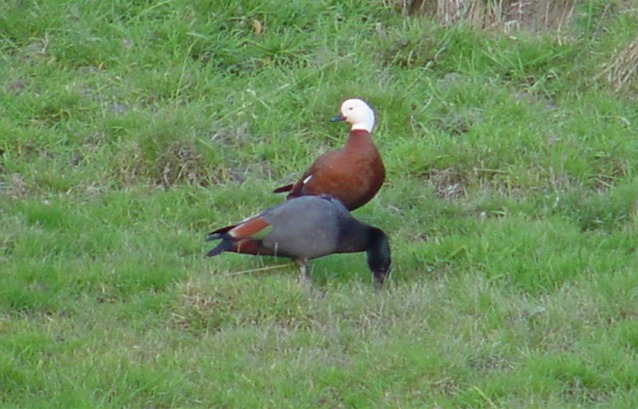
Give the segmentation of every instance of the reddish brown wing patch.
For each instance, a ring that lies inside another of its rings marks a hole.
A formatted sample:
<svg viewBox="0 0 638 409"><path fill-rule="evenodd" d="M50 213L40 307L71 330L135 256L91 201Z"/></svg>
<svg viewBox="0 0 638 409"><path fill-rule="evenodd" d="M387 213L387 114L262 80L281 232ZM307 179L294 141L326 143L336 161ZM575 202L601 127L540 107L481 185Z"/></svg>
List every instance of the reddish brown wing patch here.
<svg viewBox="0 0 638 409"><path fill-rule="evenodd" d="M234 243L233 250L234 252L243 254L262 255L269 255L274 256L275 252L271 249L263 246L260 241L253 240L248 238L249 239L242 239Z"/></svg>
<svg viewBox="0 0 638 409"><path fill-rule="evenodd" d="M268 222L260 217L255 217L239 224L228 232L229 235L235 239L249 238L253 236L257 235L263 230L270 226Z"/></svg>

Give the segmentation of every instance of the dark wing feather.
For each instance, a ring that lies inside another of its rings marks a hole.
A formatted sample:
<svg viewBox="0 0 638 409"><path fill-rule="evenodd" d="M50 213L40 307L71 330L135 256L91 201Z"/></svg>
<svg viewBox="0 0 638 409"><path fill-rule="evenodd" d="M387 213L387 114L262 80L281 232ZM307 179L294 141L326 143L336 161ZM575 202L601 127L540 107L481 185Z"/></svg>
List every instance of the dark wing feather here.
<svg viewBox="0 0 638 409"><path fill-rule="evenodd" d="M277 188L272 192L276 193L279 193L288 192L293 189L293 184L287 184L289 185L282 186L278 188Z"/></svg>

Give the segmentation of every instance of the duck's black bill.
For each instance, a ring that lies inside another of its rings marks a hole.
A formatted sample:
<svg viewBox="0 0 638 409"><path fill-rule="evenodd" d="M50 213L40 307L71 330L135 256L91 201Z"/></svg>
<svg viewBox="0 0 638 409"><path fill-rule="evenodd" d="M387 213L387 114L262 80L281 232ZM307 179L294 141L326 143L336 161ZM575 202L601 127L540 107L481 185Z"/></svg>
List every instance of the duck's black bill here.
<svg viewBox="0 0 638 409"><path fill-rule="evenodd" d="M330 120L331 122L335 122L344 121L346 119L344 115L343 117L343 114L340 114Z"/></svg>

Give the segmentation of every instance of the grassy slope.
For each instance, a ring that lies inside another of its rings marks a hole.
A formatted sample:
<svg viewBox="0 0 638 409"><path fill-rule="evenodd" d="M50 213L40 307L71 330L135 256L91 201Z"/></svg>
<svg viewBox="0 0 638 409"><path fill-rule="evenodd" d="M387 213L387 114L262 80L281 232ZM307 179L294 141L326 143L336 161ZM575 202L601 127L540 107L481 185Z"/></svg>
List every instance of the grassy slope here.
<svg viewBox="0 0 638 409"><path fill-rule="evenodd" d="M637 106L592 79L638 29L635 12L600 13L604 3L592 1L578 8L570 42L522 35L515 39L401 18L395 11L356 1L311 0L294 2L233 0L213 2L179 0L129 6L130 2L9 2L0 18L0 150L0 402L5 408L238 407L305 408L370 407L417 408L572 407L635 408L638 402L637 247ZM333 257L314 261L314 277L324 296L307 296L291 265L252 274L245 270L278 264L270 260L228 255L206 261L203 238L208 229L237 220L282 200L269 190L294 179L319 153L344 142L345 127L328 123L344 96L363 96L375 106L380 120L375 135L390 174L380 196L356 214L391 234L394 260L393 280L383 293L374 294L362 254ZM256 37L252 19L258 19L266 29Z"/></svg>

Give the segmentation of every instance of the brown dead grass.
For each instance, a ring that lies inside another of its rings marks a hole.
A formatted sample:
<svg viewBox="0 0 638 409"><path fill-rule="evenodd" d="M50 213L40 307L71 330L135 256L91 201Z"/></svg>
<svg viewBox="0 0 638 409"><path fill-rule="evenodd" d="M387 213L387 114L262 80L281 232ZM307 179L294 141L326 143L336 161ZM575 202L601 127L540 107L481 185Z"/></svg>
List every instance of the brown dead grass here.
<svg viewBox="0 0 638 409"><path fill-rule="evenodd" d="M606 80L611 86L614 92L626 94L630 96L635 95L637 78L638 78L638 35L634 40L629 43L624 49L620 50L612 60L597 77Z"/></svg>
<svg viewBox="0 0 638 409"><path fill-rule="evenodd" d="M461 198L466 195L465 181L463 176L459 170L454 168L449 168L441 170L431 170L424 174L425 179L430 181L435 186L436 194L439 198L451 200Z"/></svg>
<svg viewBox="0 0 638 409"><path fill-rule="evenodd" d="M510 33L522 30L537 32L548 32L561 33L570 22L574 13L574 7L580 0L420 0L383 0L387 5L391 5L400 9L404 15L426 15L434 17L440 24L447 25L466 23L476 28L501 31L506 33Z"/></svg>
<svg viewBox="0 0 638 409"><path fill-rule="evenodd" d="M214 185L228 179L227 170L224 165L216 166L210 166L205 159L198 151L195 145L187 142L180 141L171 144L159 153L158 158L149 158L140 145L135 142L131 142L120 150L114 157L110 169L114 180L121 180L124 186L130 186L140 183L149 183L166 188L181 183L204 186Z"/></svg>
<svg viewBox="0 0 638 409"><path fill-rule="evenodd" d="M584 0L383 0L385 5L395 7L406 16L427 16L433 18L443 25L467 24L477 29L499 31L509 35L520 31L544 33L556 36L558 41L572 41L568 29L574 17L574 10ZM596 77L595 80L603 80L610 85L614 92L634 98L638 87L638 35L633 41L615 54ZM635 12L635 0L625 0L618 2L610 2L604 8L603 16L615 12Z"/></svg>

